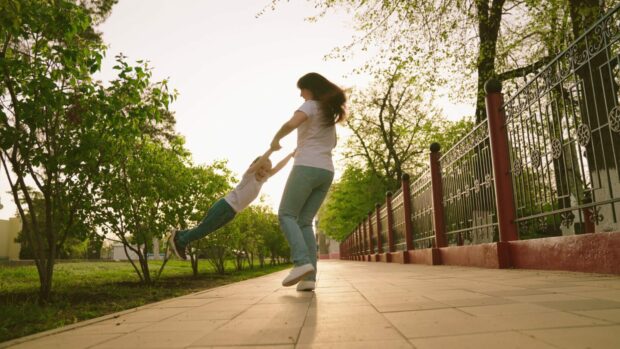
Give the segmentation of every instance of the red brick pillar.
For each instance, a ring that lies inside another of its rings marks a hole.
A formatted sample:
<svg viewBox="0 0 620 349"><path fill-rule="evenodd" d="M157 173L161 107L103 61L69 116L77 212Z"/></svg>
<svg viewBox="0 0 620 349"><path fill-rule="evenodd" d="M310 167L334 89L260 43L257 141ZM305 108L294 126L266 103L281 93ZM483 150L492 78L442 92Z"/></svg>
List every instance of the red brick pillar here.
<svg viewBox="0 0 620 349"><path fill-rule="evenodd" d="M593 207L589 207L583 208L582 211L584 218L584 233L594 233L596 228L594 220ZM585 204L590 204L592 201L591 197L588 194L583 200L584 205Z"/></svg>
<svg viewBox="0 0 620 349"><path fill-rule="evenodd" d="M373 233L373 223L371 218L372 214L372 211L368 213L368 217L366 221L368 225L370 249L370 255L374 254L374 250Z"/></svg>
<svg viewBox="0 0 620 349"><path fill-rule="evenodd" d="M511 266L509 251L509 241L518 240L518 234L515 221L516 217L516 213L513 190L507 130L505 120L505 114L503 110L503 99L501 82L495 79L490 79L485 85L487 118L491 150L494 179L498 225L500 242L498 244L498 259L500 268L507 268Z"/></svg>
<svg viewBox="0 0 620 349"><path fill-rule="evenodd" d="M413 238L413 234L411 216L412 209L411 205L410 184L410 176L405 173L402 177L401 186L403 198L403 207L405 235L406 246L406 250L414 250Z"/></svg>
<svg viewBox="0 0 620 349"><path fill-rule="evenodd" d="M381 206L378 202L375 206L376 216L377 237L377 249L379 254L383 253L383 243L381 233L381 229L380 208Z"/></svg>
<svg viewBox="0 0 620 349"><path fill-rule="evenodd" d="M444 208L443 207L443 193L441 171L439 160L441 156L440 152L441 148L439 143L433 143L430 147L431 152L430 155L430 165L432 192L433 214L433 221L435 233L435 248L447 247L447 243L445 235Z"/></svg>
<svg viewBox="0 0 620 349"><path fill-rule="evenodd" d="M354 232L355 236L356 248L356 260L359 260L360 258L361 253L362 249L361 243L359 235L359 226L356 228Z"/></svg>
<svg viewBox="0 0 620 349"><path fill-rule="evenodd" d="M393 194L390 190L386 194L386 208L387 220L388 228L387 226L388 246L388 252L395 252L395 243L393 227L394 223L393 223L392 200Z"/></svg>

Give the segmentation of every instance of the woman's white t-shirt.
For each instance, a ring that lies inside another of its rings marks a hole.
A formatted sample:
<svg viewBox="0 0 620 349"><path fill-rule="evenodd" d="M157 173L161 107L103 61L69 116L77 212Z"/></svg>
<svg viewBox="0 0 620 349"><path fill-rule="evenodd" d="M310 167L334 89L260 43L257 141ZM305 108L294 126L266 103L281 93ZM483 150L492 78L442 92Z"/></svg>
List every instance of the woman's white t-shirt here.
<svg viewBox="0 0 620 349"><path fill-rule="evenodd" d="M258 181L255 176L255 173L246 172L243 176L241 182L224 198L229 205L238 213L248 206L258 197L261 188L265 181Z"/></svg>
<svg viewBox="0 0 620 349"><path fill-rule="evenodd" d="M335 125L325 125L325 123L319 102L312 100L306 100L298 109L306 114L308 119L297 128L297 151L295 155L294 165L299 165L325 169L334 173L334 168L332 158L332 150L336 145L337 139Z"/></svg>

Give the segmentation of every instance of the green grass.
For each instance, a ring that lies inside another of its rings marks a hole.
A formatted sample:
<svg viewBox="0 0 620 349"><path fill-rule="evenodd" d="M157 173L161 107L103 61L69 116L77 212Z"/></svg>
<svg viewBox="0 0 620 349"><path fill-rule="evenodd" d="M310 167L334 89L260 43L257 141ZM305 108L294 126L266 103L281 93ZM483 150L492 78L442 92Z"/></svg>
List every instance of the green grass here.
<svg viewBox="0 0 620 349"><path fill-rule="evenodd" d="M177 261L169 261L160 279L151 286L142 285L129 262L92 262L64 263L56 265L53 280L53 301L44 307L38 305L37 298L39 284L36 266L0 266L0 342L55 328L91 318L198 291L267 274L288 268L290 265L280 265L234 271L232 263L226 267L230 271L223 275L217 275L206 261L201 261L199 265L199 276L194 279L189 262ZM154 272L158 270L161 262L152 261L149 268Z"/></svg>

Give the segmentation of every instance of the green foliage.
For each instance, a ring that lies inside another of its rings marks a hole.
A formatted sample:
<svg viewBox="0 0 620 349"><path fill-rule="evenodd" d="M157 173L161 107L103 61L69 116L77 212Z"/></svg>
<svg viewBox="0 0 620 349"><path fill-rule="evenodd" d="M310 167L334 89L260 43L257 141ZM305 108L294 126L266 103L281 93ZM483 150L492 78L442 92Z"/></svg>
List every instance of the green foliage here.
<svg viewBox="0 0 620 349"><path fill-rule="evenodd" d="M93 211L92 221L101 228L102 234L114 234L129 249L138 255L141 269L136 271L143 282L150 283L151 279L146 258L154 238L159 240L176 225L178 217L178 205L181 201L184 188L176 183L183 183L183 177L188 172L183 161L185 155L183 149L171 149L146 137L131 147L123 154L122 162L116 164L112 171L99 178L97 182L96 210Z"/></svg>
<svg viewBox="0 0 620 349"><path fill-rule="evenodd" d="M392 189L398 187L403 174L408 173L413 177L417 177L426 169L428 160L428 149L431 143L438 142L446 149L472 128L472 122L466 118L457 122L451 122L440 116L440 112L432 106L433 94L419 92L422 90L416 78L412 76L415 67L399 64L390 71L383 71L368 89L360 91L354 90L351 95L349 105L350 114L346 124L353 131L353 136L348 139L344 153L346 160L356 167L367 168L378 178L383 181L384 187Z"/></svg>
<svg viewBox="0 0 620 349"><path fill-rule="evenodd" d="M368 89L361 91L353 91L349 104L350 114L346 124L353 132L353 136L348 139L344 153L346 160L345 172L337 183L333 185L319 215L320 228L329 236L337 240L343 240L377 203L384 203L386 190L396 191L400 186L402 175L407 172L414 179L428 169L428 156L430 143L439 142L444 149L448 149L472 129L474 123L468 118L453 122L442 118L432 106L432 94L422 94L416 78L410 76L415 67L399 64L391 71L383 71Z"/></svg>
<svg viewBox="0 0 620 349"><path fill-rule="evenodd" d="M255 253L258 255L260 265L263 266L266 259L270 259L272 265L280 261L284 261L288 262L290 258L290 251L288 243L280 229L278 216L265 206L252 206L254 218L253 222L256 226L259 235L257 240L259 243L256 247Z"/></svg>
<svg viewBox="0 0 620 349"><path fill-rule="evenodd" d="M474 128L474 123L472 119L473 118L465 117L463 119L456 121L446 121L442 126L440 132L437 132L432 135L432 141L440 144L444 152L449 149L458 142Z"/></svg>
<svg viewBox="0 0 620 349"><path fill-rule="evenodd" d="M483 84L492 76L507 81L533 74L597 19L600 12L611 7L618 1L538 0L491 0L487 1L471 0L415 0L407 1L385 0L312 0L318 12L307 17L311 21L317 21L327 13L342 10L352 15L353 28L358 32L349 43L333 49L327 57L344 61L362 52L368 59L356 72L372 72L378 67L386 68L394 62L408 62L416 67L421 86L427 91L448 91L450 96L459 100L476 101L476 123L485 119L484 96ZM269 9L274 10L282 0L273 0L261 13Z"/></svg>
<svg viewBox="0 0 620 349"><path fill-rule="evenodd" d="M230 247L232 239L232 233L234 232L234 228L230 223L221 228L202 239L194 242L190 245L192 249L196 249L195 253L200 257L206 258L209 263L217 273L222 274L226 272L226 260L231 257Z"/></svg>
<svg viewBox="0 0 620 349"><path fill-rule="evenodd" d="M5 0L1 3L0 26L0 136L2 140L0 156L5 171L23 223L25 235L33 251L41 279L41 300L48 298L51 287L54 260L59 249L68 239L80 236L88 231L81 223L90 201L89 190L90 180L84 168L86 160L95 161L101 160L97 156L76 159L75 153L95 153L99 151L88 140L91 124L81 122L93 115L83 107L91 104L95 89L90 74L99 69L104 49L93 29L93 22L87 9L71 1L17 1ZM35 209L35 192L40 194L44 206L41 210ZM27 183L32 183L33 189Z"/></svg>
<svg viewBox="0 0 620 349"><path fill-rule="evenodd" d="M176 227L186 229L199 223L205 214L214 202L223 196L231 187L232 178L230 170L226 167L226 163L222 161L217 161L210 165L196 166L191 166L186 169L186 175L180 177L177 182L176 185L180 191L180 196L179 200L168 207L176 218ZM190 252L191 264L196 276L198 273L198 262L200 247L205 243L200 241L193 244L192 252Z"/></svg>
<svg viewBox="0 0 620 349"><path fill-rule="evenodd" d="M226 166L226 162L222 161L215 161L210 165L190 166L188 169L188 175L181 178L184 182L175 183L184 189L181 200L178 204L176 215L178 220L178 226L185 229L199 222L213 203L222 197L232 189L232 183L233 179L231 171Z"/></svg>
<svg viewBox="0 0 620 349"><path fill-rule="evenodd" d="M23 223L24 239L31 248L41 279L41 300L48 300L51 289L54 261L66 250L65 245L71 241L82 242L96 230L110 232L121 225L122 242L144 246L143 256L153 237L161 237L178 219L175 203L179 203L180 189L173 183L185 176L189 154L183 147L183 140L174 133L174 116L168 107L177 95L168 91L167 81L153 82L151 68L143 61L132 67L123 56L116 57L118 77L107 86L92 80L92 74L99 70L105 47L93 27L108 14L115 0L69 1L2 1L0 36L0 128L1 150L0 157ZM140 269L136 269L146 283L150 281L147 261L141 258Z"/></svg>
<svg viewBox="0 0 620 349"><path fill-rule="evenodd" d="M283 259L288 260L290 253L287 243L279 227L279 223L277 215L270 210L267 206L253 205L243 211L235 217L233 239L231 247L237 259L237 268L242 270L243 266L242 262L245 260L251 269L254 265L254 258L258 256L261 267L268 256L274 261Z"/></svg>
<svg viewBox="0 0 620 349"><path fill-rule="evenodd" d="M217 272L222 273L226 271L225 261L230 258L234 259L236 270L242 270L246 264L253 269L256 257L261 267L265 264L265 260L269 258L273 264L279 261L288 261L290 253L288 244L279 228L278 217L268 207L260 205L252 205L237 214L233 220L225 226L210 234L205 238L192 243L192 247L196 255L207 259Z"/></svg>
<svg viewBox="0 0 620 349"><path fill-rule="evenodd" d="M383 203L385 200L385 194L388 189L382 180L371 171L349 165L345 168L344 172L338 182L334 183L331 187L328 195L318 214L319 229L327 235L336 240L342 241L368 213L374 209L376 203Z"/></svg>

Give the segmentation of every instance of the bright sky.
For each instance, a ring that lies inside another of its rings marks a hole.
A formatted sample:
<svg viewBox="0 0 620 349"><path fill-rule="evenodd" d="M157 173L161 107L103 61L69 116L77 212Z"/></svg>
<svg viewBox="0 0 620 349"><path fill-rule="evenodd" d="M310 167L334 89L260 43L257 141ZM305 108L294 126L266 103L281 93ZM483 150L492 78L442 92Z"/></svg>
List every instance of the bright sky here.
<svg viewBox="0 0 620 349"><path fill-rule="evenodd" d="M111 80L115 56L121 52L131 60L147 59L154 68L154 79L170 78L170 87L178 89L179 97L170 107L176 112L177 131L186 137L186 146L192 152L195 163L209 163L216 159L226 159L230 168L240 177L252 160L267 149L274 134L303 101L296 86L297 78L308 72L317 71L339 85L349 87L358 81L342 78L356 66L354 62L326 61L322 57L335 47L349 42L353 33L346 21L348 16L331 15L316 23L307 23L304 18L317 12L306 1L297 1L293 4L283 3L274 11L268 11L260 18L255 15L271 1L223 0L213 1L177 0L120 0L100 29L108 49L100 80ZM290 169L290 164L263 186L266 202L276 209ZM0 211L0 218L5 219L15 214L15 206L7 193L8 185L3 177L0 197L5 208ZM295 138L293 134L282 142L283 150L271 156L274 163L295 147Z"/></svg>
<svg viewBox="0 0 620 349"><path fill-rule="evenodd" d="M364 86L368 81L365 77L347 75L364 61L365 56L344 62L337 60L324 61L323 57L334 47L350 43L353 33L350 16L345 13L331 14L316 23L304 22L305 17L316 14L314 7L305 1L282 2L275 11L268 11L257 19L256 15L270 0L220 0L216 1L174 0L120 0L105 23L99 28L108 47L107 56L99 79L106 81L113 77L114 57L121 52L132 61L143 59L148 60L154 69L154 78L158 80L169 78L169 86L178 90L180 96L171 107L176 113L177 131L184 136L196 163L209 163L217 159L227 159L229 168L239 177L254 158L266 150L274 134L303 101L296 86L297 79L305 73L313 71L320 73L342 87ZM262 189L266 202L276 210L291 164L267 182ZM9 189L4 177L0 182L0 197L5 208L0 211L0 218L5 219L15 214L15 206L7 193ZM295 137L294 133L282 142L283 150L271 156L274 163L295 147ZM340 135L347 133L340 127Z"/></svg>

